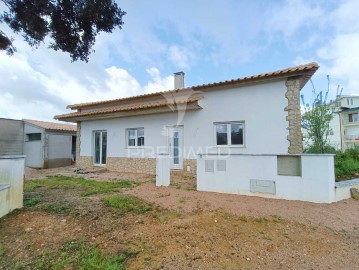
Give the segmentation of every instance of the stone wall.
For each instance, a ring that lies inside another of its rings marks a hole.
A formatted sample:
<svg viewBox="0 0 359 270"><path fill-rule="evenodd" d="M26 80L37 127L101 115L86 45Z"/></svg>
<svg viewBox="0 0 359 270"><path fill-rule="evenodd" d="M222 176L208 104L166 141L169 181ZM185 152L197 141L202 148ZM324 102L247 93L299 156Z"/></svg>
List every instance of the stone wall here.
<svg viewBox="0 0 359 270"><path fill-rule="evenodd" d="M80 168L84 168L93 166L93 161L91 156L77 156L76 163L76 167Z"/></svg>
<svg viewBox="0 0 359 270"><path fill-rule="evenodd" d="M107 161L106 168L111 171L113 171L135 173L156 174L156 159L154 158L138 158L116 157L107 157Z"/></svg>
<svg viewBox="0 0 359 270"><path fill-rule="evenodd" d="M289 142L288 153L291 154L301 154L303 151L303 138L301 130L301 121L300 98L300 80L298 77L294 77L288 79L286 83L287 89L285 96L288 100L288 106L284 110L288 112L288 116L286 118L289 124L288 125L289 135L286 137Z"/></svg>
<svg viewBox="0 0 359 270"><path fill-rule="evenodd" d="M196 176L197 170L197 160L195 159L184 159L183 174L185 176ZM190 171L187 170L187 166L189 166Z"/></svg>

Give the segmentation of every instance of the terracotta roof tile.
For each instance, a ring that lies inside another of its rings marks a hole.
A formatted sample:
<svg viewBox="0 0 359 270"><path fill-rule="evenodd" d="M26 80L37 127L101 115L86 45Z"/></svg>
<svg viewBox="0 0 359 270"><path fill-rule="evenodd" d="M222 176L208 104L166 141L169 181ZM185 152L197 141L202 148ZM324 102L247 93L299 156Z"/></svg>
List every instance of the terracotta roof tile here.
<svg viewBox="0 0 359 270"><path fill-rule="evenodd" d="M178 91L183 91L191 89L195 90L199 89L202 91L208 88L218 87L222 86L253 82L270 79L275 79L279 78L300 75L304 77L301 83L302 88L319 67L316 62L312 62L304 65L301 65L271 72L264 73L231 80L199 85L191 87L178 90L172 90L153 93L124 98L103 101L84 103L69 105L68 104L67 108L74 109L79 109L99 105L106 105L124 101L139 100L144 97L159 96L163 94Z"/></svg>
<svg viewBox="0 0 359 270"><path fill-rule="evenodd" d="M47 130L66 131L76 132L77 130L77 126L75 125L58 123L41 121L28 119L23 119L24 122Z"/></svg>
<svg viewBox="0 0 359 270"><path fill-rule="evenodd" d="M150 102L142 104L126 106L114 108L105 109L101 110L97 110L82 112L77 112L66 114L61 115L57 115L53 118L57 119L61 120L70 118L88 116L98 115L111 113L118 112L132 111L144 109L157 108L169 106L173 105L188 104L196 102L204 97L200 96L196 96L198 97L194 97L187 99L172 101L154 102Z"/></svg>

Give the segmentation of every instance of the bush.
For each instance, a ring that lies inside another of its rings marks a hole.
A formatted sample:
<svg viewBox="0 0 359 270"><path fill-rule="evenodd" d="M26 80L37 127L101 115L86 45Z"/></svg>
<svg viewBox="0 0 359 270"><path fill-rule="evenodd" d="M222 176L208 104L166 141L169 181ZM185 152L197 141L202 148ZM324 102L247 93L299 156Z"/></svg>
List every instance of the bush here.
<svg viewBox="0 0 359 270"><path fill-rule="evenodd" d="M335 170L336 180L339 181L350 179L358 176L359 170L359 149L349 149L344 152L337 152L335 158Z"/></svg>

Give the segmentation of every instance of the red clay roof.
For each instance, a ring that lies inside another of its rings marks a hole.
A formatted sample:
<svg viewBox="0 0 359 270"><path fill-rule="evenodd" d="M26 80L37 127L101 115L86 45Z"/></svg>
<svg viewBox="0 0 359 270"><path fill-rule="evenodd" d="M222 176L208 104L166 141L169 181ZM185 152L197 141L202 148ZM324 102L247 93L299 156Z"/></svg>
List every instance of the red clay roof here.
<svg viewBox="0 0 359 270"><path fill-rule="evenodd" d="M81 112L76 112L67 114L57 115L53 118L62 120L70 118L88 116L98 115L119 112L131 111L145 109L157 108L169 106L194 103L203 98L202 96L196 96L198 97L194 97L187 99L173 101L151 102L146 103L142 104L126 106L118 108L112 108L100 110Z"/></svg>
<svg viewBox="0 0 359 270"><path fill-rule="evenodd" d="M204 91L206 89L217 87L240 84L245 83L253 83L262 81L266 80L277 79L294 76L302 76L301 87L303 87L319 67L319 65L315 62L288 68L275 71L236 79L206 84L185 88L178 90L172 90L153 93L124 98L103 101L84 103L69 105L68 104L67 108L74 109L79 109L99 105L105 105L114 104L118 102L126 101L139 100L144 97L159 96L165 93L172 93L170 92L189 90L191 89Z"/></svg>
<svg viewBox="0 0 359 270"><path fill-rule="evenodd" d="M67 131L76 132L77 130L77 125L65 124L50 122L41 121L28 119L23 119L24 122L29 124L48 130L63 131Z"/></svg>

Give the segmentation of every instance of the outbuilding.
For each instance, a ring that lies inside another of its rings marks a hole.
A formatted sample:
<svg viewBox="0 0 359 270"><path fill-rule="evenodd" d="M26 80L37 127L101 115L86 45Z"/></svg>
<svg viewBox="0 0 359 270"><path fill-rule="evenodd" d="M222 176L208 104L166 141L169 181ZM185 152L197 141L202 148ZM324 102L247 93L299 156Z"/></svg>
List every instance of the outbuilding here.
<svg viewBox="0 0 359 270"><path fill-rule="evenodd" d="M70 165L74 162L76 150L76 125L54 123L35 120L24 119L24 155L26 155L25 164L27 167L38 168L50 168L66 166Z"/></svg>

